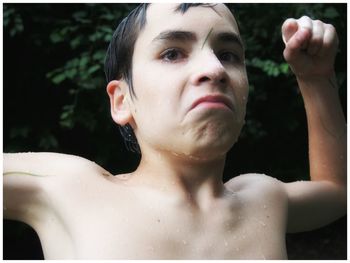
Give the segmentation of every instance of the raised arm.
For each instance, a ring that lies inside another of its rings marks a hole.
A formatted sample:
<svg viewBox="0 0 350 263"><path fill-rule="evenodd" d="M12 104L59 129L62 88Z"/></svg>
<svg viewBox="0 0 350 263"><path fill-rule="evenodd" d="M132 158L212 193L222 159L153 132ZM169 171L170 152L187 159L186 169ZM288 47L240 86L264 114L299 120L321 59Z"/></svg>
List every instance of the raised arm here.
<svg viewBox="0 0 350 263"><path fill-rule="evenodd" d="M44 219L45 214L52 209L50 202L50 187L62 187L62 195L64 195L64 182L75 182L77 176L85 176L93 174L105 174L109 173L94 163L83 158L71 155L52 153L22 153L6 154L5 152L3 162L3 178L4 196L3 205L5 218L22 221L32 226L38 223L38 221Z"/></svg>
<svg viewBox="0 0 350 263"><path fill-rule="evenodd" d="M297 182L285 184L289 200L288 232L293 232L309 230L325 225L340 217L346 213L346 124L338 94L338 88L334 68L334 62L338 46L338 38L335 28L318 20L312 20L306 16L297 20L293 19L286 20L282 27L282 33L285 44L284 56L296 76L304 102L307 116L309 140L309 157L311 182Z"/></svg>

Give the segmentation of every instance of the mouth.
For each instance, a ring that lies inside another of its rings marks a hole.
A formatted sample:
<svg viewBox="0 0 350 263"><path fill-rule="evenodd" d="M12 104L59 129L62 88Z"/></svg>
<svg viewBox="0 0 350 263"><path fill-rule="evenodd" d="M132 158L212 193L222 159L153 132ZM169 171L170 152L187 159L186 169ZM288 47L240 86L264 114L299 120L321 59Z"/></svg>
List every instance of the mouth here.
<svg viewBox="0 0 350 263"><path fill-rule="evenodd" d="M230 99L222 95L207 95L196 100L191 106L190 110L191 110L199 106L207 108L226 109L233 111L233 104Z"/></svg>

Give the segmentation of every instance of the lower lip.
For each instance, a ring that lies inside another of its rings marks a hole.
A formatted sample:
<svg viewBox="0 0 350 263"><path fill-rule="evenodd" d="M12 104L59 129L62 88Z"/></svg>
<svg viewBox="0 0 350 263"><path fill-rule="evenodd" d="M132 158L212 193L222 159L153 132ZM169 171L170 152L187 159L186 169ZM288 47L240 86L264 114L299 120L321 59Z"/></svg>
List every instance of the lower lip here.
<svg viewBox="0 0 350 263"><path fill-rule="evenodd" d="M228 106L223 103L219 102L202 102L195 106L197 107L194 108L202 107L200 108L219 109L231 110Z"/></svg>

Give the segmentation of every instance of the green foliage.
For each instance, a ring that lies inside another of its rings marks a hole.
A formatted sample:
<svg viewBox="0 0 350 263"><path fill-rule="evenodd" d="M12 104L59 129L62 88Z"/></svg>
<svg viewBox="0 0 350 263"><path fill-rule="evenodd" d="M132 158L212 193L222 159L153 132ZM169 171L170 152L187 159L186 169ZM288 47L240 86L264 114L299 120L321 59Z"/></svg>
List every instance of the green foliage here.
<svg viewBox="0 0 350 263"><path fill-rule="evenodd" d="M14 37L17 34L22 32L24 28L22 19L20 15L16 13L16 9L8 6L6 5L4 5L3 16L3 23L4 27L9 28L10 28L9 32L10 36Z"/></svg>
<svg viewBox="0 0 350 263"><path fill-rule="evenodd" d="M328 23L332 23L336 27L338 32L346 32L346 6L341 4L231 4L230 6L235 15L246 46L246 62L248 75L250 83L250 95L247 111L248 120L242 135L243 138L249 138L249 143L254 144L261 141L265 136L271 136L271 128L276 129L276 124L275 120L281 118L276 115L276 106L279 104L278 115L284 117L279 124L280 127L292 133L297 132L298 129L305 128L304 120L300 118L296 121L295 116L303 116L304 111L301 97L296 88L296 83L287 63L283 59L283 52L284 46L281 36L281 27L285 19L290 17L297 18L307 15L315 19L319 19ZM345 60L341 58L342 54L338 54L336 66L337 73L340 86L340 93L344 95L346 92L346 65ZM340 42L339 53L346 54L346 38L344 34L339 34ZM267 113L257 113L260 109ZM343 101L345 105L345 96Z"/></svg>
<svg viewBox="0 0 350 263"><path fill-rule="evenodd" d="M264 60L255 57L251 60L247 60L246 65L258 68L264 72L269 76L276 77L280 75L281 74L287 75L289 72L289 65L286 63L281 63L279 64L273 61L268 59Z"/></svg>
<svg viewBox="0 0 350 263"><path fill-rule="evenodd" d="M117 169L123 169L131 163L123 161L130 156L126 152L117 130L110 117L108 99L105 93L106 84L103 69L105 53L115 28L124 16L133 8L136 4L14 4L4 3L3 8L4 42L4 151L43 150L70 152L86 156L97 161L101 164L113 167L114 162L125 165ZM307 152L306 135L306 126L303 104L292 74L282 56L284 45L281 39L281 26L286 18L307 15L334 24L339 32L346 32L346 4L306 4L229 4L237 19L246 49L246 63L250 86L246 123L242 133L240 142L233 151L234 159L242 167L271 173L277 171L297 170L307 172L307 163L298 160L306 160L305 154L294 158L296 165L289 164L289 157L294 156L293 152ZM339 33L340 42L339 53L336 64L341 97L345 108L346 104L346 34ZM288 154L278 154L287 148ZM269 149L271 153L267 155L264 149ZM251 158L262 161L250 162Z"/></svg>
<svg viewBox="0 0 350 263"><path fill-rule="evenodd" d="M138 160L133 154L127 152L118 130L110 117L109 102L105 92L106 84L103 69L105 53L109 42L116 27L123 18L136 4L44 4L17 4L3 3L3 87L4 133L3 131L4 152L41 151L52 151L74 154L89 158L114 173L125 173L136 167ZM281 26L286 18L307 15L335 25L340 39L339 53L336 62L336 68L341 98L345 114L347 73L346 69L347 45L347 4L245 4L228 4L235 14L246 49L246 63L250 86L246 122L239 141L228 155L224 177L224 181L239 173L254 172L262 172L276 177L284 181L302 180L308 178L307 146L307 132L304 108L295 80L282 56L284 45L281 39ZM21 228L14 227L8 233L17 236L16 243L23 237ZM299 251L311 252L309 248L300 247ZM338 244L345 244L344 240L338 240ZM25 239L24 246L28 249L28 243ZM23 254L15 250L16 256Z"/></svg>

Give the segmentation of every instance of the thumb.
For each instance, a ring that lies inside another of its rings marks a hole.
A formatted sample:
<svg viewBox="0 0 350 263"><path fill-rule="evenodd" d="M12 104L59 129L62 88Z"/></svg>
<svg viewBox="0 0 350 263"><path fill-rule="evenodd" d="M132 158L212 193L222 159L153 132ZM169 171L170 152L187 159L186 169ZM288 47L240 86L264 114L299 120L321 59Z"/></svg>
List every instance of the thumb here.
<svg viewBox="0 0 350 263"><path fill-rule="evenodd" d="M298 28L298 24L296 20L291 18L285 21L282 26L282 38L284 43L286 44L295 33L297 32Z"/></svg>

